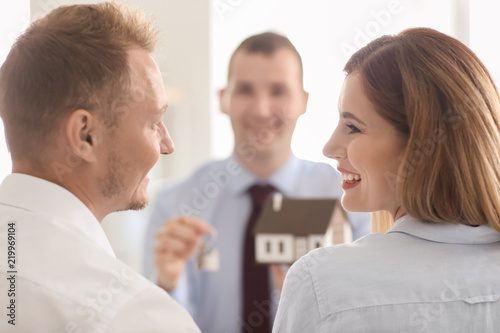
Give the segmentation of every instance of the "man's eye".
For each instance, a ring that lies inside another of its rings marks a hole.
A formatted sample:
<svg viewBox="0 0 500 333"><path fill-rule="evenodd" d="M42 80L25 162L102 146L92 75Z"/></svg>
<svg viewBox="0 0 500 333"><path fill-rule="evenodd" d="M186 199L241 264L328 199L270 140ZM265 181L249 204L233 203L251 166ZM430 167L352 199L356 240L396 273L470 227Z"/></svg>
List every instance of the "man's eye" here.
<svg viewBox="0 0 500 333"><path fill-rule="evenodd" d="M349 134L351 134L360 133L361 131L354 125L350 124L346 124L346 125L350 130Z"/></svg>
<svg viewBox="0 0 500 333"><path fill-rule="evenodd" d="M281 87L277 87L273 88L271 93L273 97L274 96L280 96L284 94L285 93L285 89Z"/></svg>
<svg viewBox="0 0 500 333"><path fill-rule="evenodd" d="M250 94L252 93L252 89L250 87L246 86L242 86L237 89L237 93L240 94Z"/></svg>

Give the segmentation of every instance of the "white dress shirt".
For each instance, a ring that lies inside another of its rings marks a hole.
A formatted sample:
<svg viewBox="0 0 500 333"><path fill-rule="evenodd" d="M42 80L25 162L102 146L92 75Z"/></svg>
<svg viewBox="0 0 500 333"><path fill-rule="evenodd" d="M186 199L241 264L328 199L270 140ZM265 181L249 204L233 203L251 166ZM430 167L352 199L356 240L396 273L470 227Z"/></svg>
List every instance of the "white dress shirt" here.
<svg viewBox="0 0 500 333"><path fill-rule="evenodd" d="M188 313L165 292L116 259L112 249L98 221L87 207L69 191L53 183L31 176L20 174L11 174L0 184L0 305L1 310L0 332L80 333L103 332L129 333L148 332L200 332Z"/></svg>
<svg viewBox="0 0 500 333"><path fill-rule="evenodd" d="M500 233L487 225L473 227L460 224L423 222L410 216L402 216L386 234L373 234L366 236L351 244L341 245L315 250L296 262L287 273L273 332L398 332L454 332L498 332L500 327Z"/></svg>
<svg viewBox="0 0 500 333"><path fill-rule="evenodd" d="M176 289L170 295L180 302L191 314L203 333L233 333L239 331L239 326L250 326L247 331L252 329L251 324L244 321L241 315L241 306L243 294L242 277L242 266L243 248L246 224L251 211L251 200L247 190L256 183L267 183L272 185L286 197L299 198L340 198L342 194L340 176L330 165L298 159L294 155L278 170L267 179L259 179L243 167L235 157L231 156L227 159L211 162L201 167L187 180L161 191L154 202L146 236L144 256L144 271L146 276L156 282L156 275L153 256L153 246L155 235L166 219L183 214L192 214L211 223L217 231L217 239L214 245L220 255L220 269L216 271L204 271L196 268L196 256L187 263L186 272L182 276ZM349 214L353 229L354 238L366 235L370 230L370 215L366 213ZM270 294L271 309L262 314L273 318L278 304L277 293L275 289Z"/></svg>

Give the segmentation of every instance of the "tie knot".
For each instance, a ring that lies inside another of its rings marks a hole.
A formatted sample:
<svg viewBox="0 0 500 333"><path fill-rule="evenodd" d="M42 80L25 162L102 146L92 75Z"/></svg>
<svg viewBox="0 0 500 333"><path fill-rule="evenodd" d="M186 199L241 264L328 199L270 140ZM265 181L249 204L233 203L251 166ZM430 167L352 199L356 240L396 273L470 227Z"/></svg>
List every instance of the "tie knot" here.
<svg viewBox="0 0 500 333"><path fill-rule="evenodd" d="M268 197L275 189L272 185L262 185L256 184L249 188L249 192L252 199L252 201L254 208L257 207L261 208Z"/></svg>

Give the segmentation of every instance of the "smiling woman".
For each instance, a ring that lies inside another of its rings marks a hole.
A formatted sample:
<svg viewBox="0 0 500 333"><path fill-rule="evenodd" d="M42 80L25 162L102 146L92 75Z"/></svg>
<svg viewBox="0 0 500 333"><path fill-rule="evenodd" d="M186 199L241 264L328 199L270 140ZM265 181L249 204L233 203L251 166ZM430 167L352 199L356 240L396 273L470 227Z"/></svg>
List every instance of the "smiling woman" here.
<svg viewBox="0 0 500 333"><path fill-rule="evenodd" d="M355 53L345 65L346 76L340 97L340 121L325 149L324 154L336 160L344 179L342 204L349 211L385 211L394 224L387 233L370 234L353 243L319 249L304 256L291 267L286 278L274 327L274 332L323 332L327 331L376 332L481 332L494 331L500 323L500 286L498 282L500 253L500 96L488 71L474 53L458 40L432 29L413 28L392 36L380 37ZM454 281L452 292L449 281Z"/></svg>
<svg viewBox="0 0 500 333"><path fill-rule="evenodd" d="M377 113L373 104L363 91L363 81L359 73L355 72L347 76L342 89L339 102L340 110L340 120L337 128L323 149L325 156L338 160L338 170L342 173L344 194L342 200L343 207L350 211L370 211L387 210L394 213L400 206L397 202L394 188L386 180L385 175L389 172L396 174L406 145L406 138L399 134L392 125ZM360 180L355 180L356 176Z"/></svg>
<svg viewBox="0 0 500 333"><path fill-rule="evenodd" d="M495 120L499 116L498 93L488 71L475 55L466 46L430 29L409 29L396 37L386 36L379 38L355 54L344 67L347 75L346 86L354 78L361 78L359 90L354 92L360 100L367 98L372 104L372 113L388 125L387 133L393 132L397 137L408 141L406 148L392 155L397 157L396 170L387 169L380 174L397 198L396 205L411 215L426 221L462 223L468 225L489 224L499 230L498 218L500 210L500 204L497 194L497 187L500 183L499 156L490 148L500 146L500 138ZM400 215L387 208L369 209L369 211L388 210L396 221ZM490 181L483 185L482 178L486 177ZM390 150L391 145L387 145L386 150ZM479 135L485 131L488 135Z"/></svg>

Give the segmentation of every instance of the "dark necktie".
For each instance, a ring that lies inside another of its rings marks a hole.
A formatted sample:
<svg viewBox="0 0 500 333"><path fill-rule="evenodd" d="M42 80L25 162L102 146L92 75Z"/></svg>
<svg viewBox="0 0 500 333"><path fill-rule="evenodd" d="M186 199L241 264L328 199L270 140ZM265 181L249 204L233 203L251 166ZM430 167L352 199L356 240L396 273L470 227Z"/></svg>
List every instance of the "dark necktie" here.
<svg viewBox="0 0 500 333"><path fill-rule="evenodd" d="M247 333L266 333L271 332L270 321L270 315L271 307L268 271L268 266L264 264L257 264L255 261L255 238L253 232L255 226L263 205L267 198L275 189L269 185L255 185L249 188L249 192L252 199L252 210L247 224L244 243L243 272L243 323L242 332Z"/></svg>

